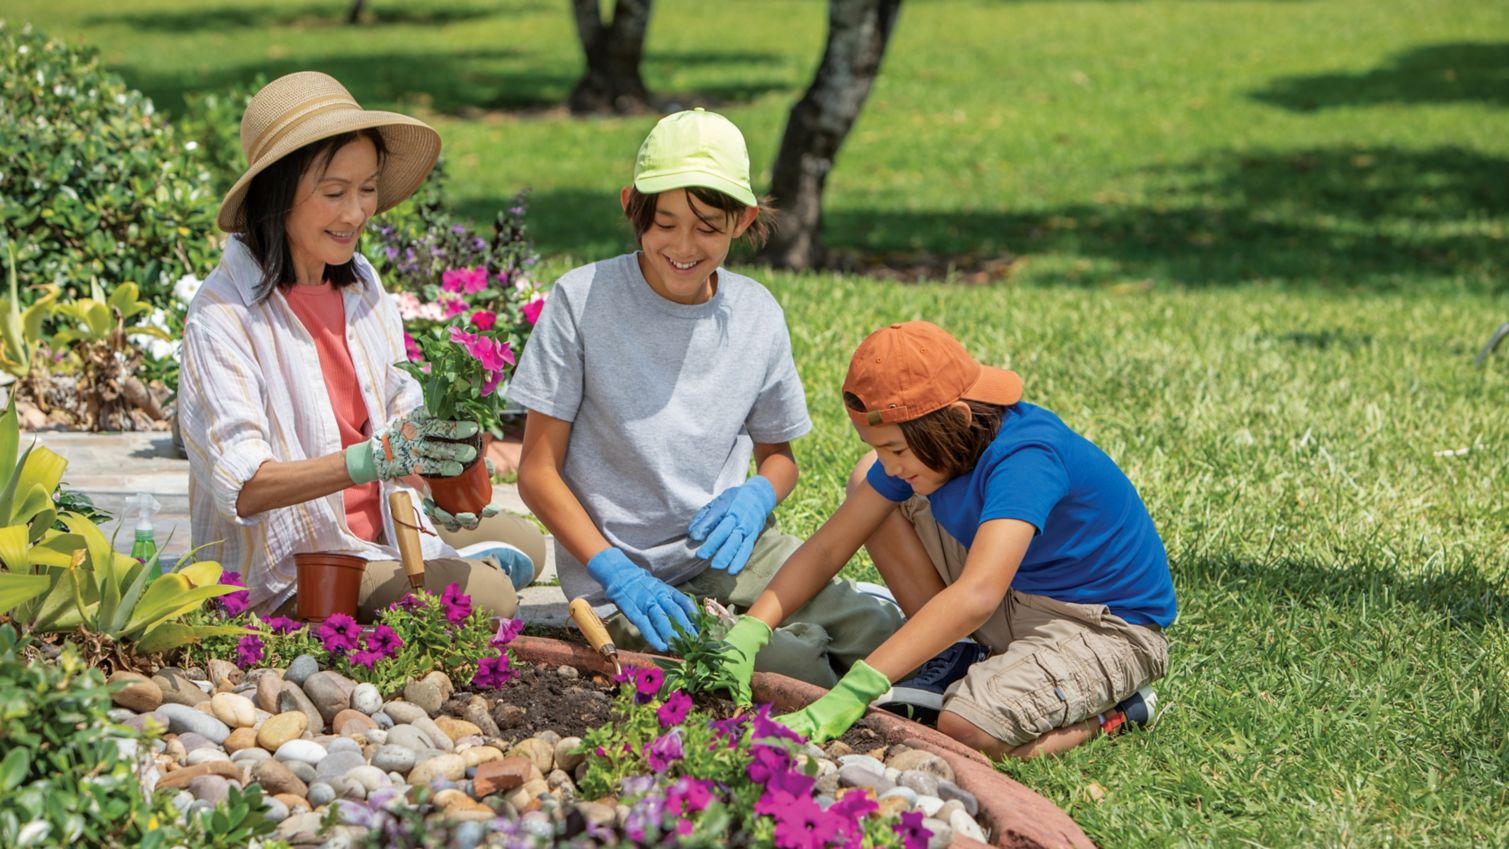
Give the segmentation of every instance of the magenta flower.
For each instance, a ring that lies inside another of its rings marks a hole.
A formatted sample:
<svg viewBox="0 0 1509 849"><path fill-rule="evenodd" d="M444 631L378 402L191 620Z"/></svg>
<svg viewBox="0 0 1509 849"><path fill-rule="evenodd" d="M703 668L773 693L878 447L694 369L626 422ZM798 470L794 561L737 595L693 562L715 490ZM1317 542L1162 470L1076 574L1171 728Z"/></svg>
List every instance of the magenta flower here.
<svg viewBox="0 0 1509 849"><path fill-rule="evenodd" d="M446 587L441 596L441 601L446 620L453 625L459 624L467 619L471 615L472 609L470 596L463 593L457 583L453 582Z"/></svg>
<svg viewBox="0 0 1509 849"><path fill-rule="evenodd" d="M923 825L924 814L919 811L904 811L900 813L898 822L891 827L901 837L904 849L926 849L932 832Z"/></svg>
<svg viewBox="0 0 1509 849"><path fill-rule="evenodd" d="M795 798L808 796L815 783L815 778L807 776L794 769L788 769L773 772L769 779L765 784L765 792L763 798L772 799L778 803L782 797Z"/></svg>
<svg viewBox="0 0 1509 849"><path fill-rule="evenodd" d="M446 292L453 293L459 293L463 290L464 272L459 269L450 269L442 273L442 280L441 289Z"/></svg>
<svg viewBox="0 0 1509 849"><path fill-rule="evenodd" d="M661 669L652 667L639 669L636 673L636 704L646 704L658 694L663 682L664 675Z"/></svg>
<svg viewBox="0 0 1509 849"><path fill-rule="evenodd" d="M352 664L364 667L369 671L374 669L377 662L383 659L384 656L374 651L368 650L360 650L353 653L349 659Z"/></svg>
<svg viewBox="0 0 1509 849"><path fill-rule="evenodd" d="M879 804L860 788L854 788L844 794L840 799L829 806L828 810L830 814L837 818L844 836L844 849L858 849L862 844L864 835L863 830L863 821L869 814L879 810Z"/></svg>
<svg viewBox="0 0 1509 849"><path fill-rule="evenodd" d="M475 294L487 289L487 268L480 266L463 271L463 291L467 294Z"/></svg>
<svg viewBox="0 0 1509 849"><path fill-rule="evenodd" d="M714 742L711 748L716 748L717 741L721 740L726 742L728 748L735 748L742 738L747 722L746 718L742 716L735 716L727 719L710 721L714 734Z"/></svg>
<svg viewBox="0 0 1509 849"><path fill-rule="evenodd" d="M237 665L244 669L249 669L261 661L264 655L264 646L262 640L256 635L242 636L237 645Z"/></svg>
<svg viewBox="0 0 1509 849"><path fill-rule="evenodd" d="M705 809L713 798L712 790L714 786L711 781L696 779L689 776L682 776L673 783L667 791L667 811L678 818L686 813L694 813Z"/></svg>
<svg viewBox="0 0 1509 849"><path fill-rule="evenodd" d="M305 626L298 620L292 618L275 616L264 620L264 623L273 634L283 635L292 633Z"/></svg>
<svg viewBox="0 0 1509 849"><path fill-rule="evenodd" d="M541 297L537 297L522 307L522 314L526 321L532 326L536 324L543 309L545 304L545 298Z"/></svg>
<svg viewBox="0 0 1509 849"><path fill-rule="evenodd" d="M360 632L360 628L352 617L346 614L336 613L326 619L319 628L319 636L326 651L332 654L344 655L357 649Z"/></svg>
<svg viewBox="0 0 1509 849"><path fill-rule="evenodd" d="M389 605L389 610L398 609L411 611L422 608L423 604L422 600L412 592L408 592L396 602Z"/></svg>
<svg viewBox="0 0 1509 849"><path fill-rule="evenodd" d="M469 316L469 321L480 330L485 331L491 330L495 326L497 319L496 313L491 311L478 309Z"/></svg>
<svg viewBox="0 0 1509 849"><path fill-rule="evenodd" d="M493 647L500 648L510 643L522 632L524 625L523 618L517 619L503 619L495 635L490 642Z"/></svg>
<svg viewBox="0 0 1509 849"><path fill-rule="evenodd" d="M764 798L755 805L756 812L771 816L775 821L774 845L780 849L824 849L829 842L840 836L839 819L823 809L809 795L787 799L778 806L766 805Z"/></svg>
<svg viewBox="0 0 1509 849"><path fill-rule="evenodd" d="M244 590L217 597L217 603L225 614L232 617L237 616L245 612L249 605L249 591ZM219 581L221 585L245 587L246 585L239 572L235 571L223 571Z"/></svg>
<svg viewBox="0 0 1509 849"><path fill-rule="evenodd" d="M391 627L386 625L378 625L373 631L365 636L365 645L367 650L375 655L379 659L384 659L395 656L403 646L403 641Z"/></svg>
<svg viewBox="0 0 1509 849"><path fill-rule="evenodd" d="M490 397L502 381L502 376L501 372L485 372L483 384L479 393L479 397Z"/></svg>
<svg viewBox="0 0 1509 849"><path fill-rule="evenodd" d="M448 298L442 297L439 302L444 314L447 319L466 311L469 307L465 300L458 298Z"/></svg>
<svg viewBox="0 0 1509 849"><path fill-rule="evenodd" d="M510 660L506 652L494 657L483 658L479 661L478 668L472 680L472 684L476 687L484 689L497 689L502 687L518 675L516 671L512 669Z"/></svg>
<svg viewBox="0 0 1509 849"><path fill-rule="evenodd" d="M692 705L692 699L683 691L678 690L670 695L657 711L657 717L661 727L666 728L677 725L683 722Z"/></svg>
<svg viewBox="0 0 1509 849"><path fill-rule="evenodd" d="M622 666L611 679L613 683L618 684L633 682L637 682L639 669L631 666Z"/></svg>
<svg viewBox="0 0 1509 849"><path fill-rule="evenodd" d="M746 768L746 774L755 784L766 785L775 776L789 771L793 762L790 754L783 748L761 745L753 745L750 751L751 759Z"/></svg>
<svg viewBox="0 0 1509 849"><path fill-rule="evenodd" d="M665 770L673 763L680 760L685 756L678 731L672 731L659 737L647 746L644 754L648 764L654 772L661 772Z"/></svg>
<svg viewBox="0 0 1509 849"><path fill-rule="evenodd" d="M405 331L403 335L405 347L406 358L411 361L421 361L423 358L423 353L416 340L410 334Z"/></svg>
<svg viewBox="0 0 1509 849"><path fill-rule="evenodd" d="M759 739L774 738L791 740L797 742L805 742L805 739L788 728L770 718L771 704L761 704L752 720L753 726L753 739Z"/></svg>

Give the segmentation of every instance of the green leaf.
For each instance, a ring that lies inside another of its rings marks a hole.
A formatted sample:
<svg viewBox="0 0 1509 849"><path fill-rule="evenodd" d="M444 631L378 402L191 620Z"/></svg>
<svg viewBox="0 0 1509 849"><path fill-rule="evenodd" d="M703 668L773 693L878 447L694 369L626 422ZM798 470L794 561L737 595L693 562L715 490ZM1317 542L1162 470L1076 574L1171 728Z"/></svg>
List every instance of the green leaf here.
<svg viewBox="0 0 1509 849"><path fill-rule="evenodd" d="M17 607L44 595L50 588L54 577L44 574L38 575L10 572L0 572L0 613L9 613Z"/></svg>
<svg viewBox="0 0 1509 849"><path fill-rule="evenodd" d="M30 763L30 751L25 748L18 747L11 750L0 763L0 791L9 791L19 786L28 774Z"/></svg>

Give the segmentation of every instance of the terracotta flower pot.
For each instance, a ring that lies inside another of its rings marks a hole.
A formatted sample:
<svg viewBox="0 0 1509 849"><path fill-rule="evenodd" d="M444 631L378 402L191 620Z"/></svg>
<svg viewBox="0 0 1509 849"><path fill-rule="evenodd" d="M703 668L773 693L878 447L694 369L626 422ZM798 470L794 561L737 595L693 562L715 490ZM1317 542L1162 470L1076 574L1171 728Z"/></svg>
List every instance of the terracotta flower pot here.
<svg viewBox="0 0 1509 849"><path fill-rule="evenodd" d="M932 752L948 763L955 773L955 783L976 796L980 806L980 820L991 829L991 845L1000 849L1094 849L1095 845L1070 817L1050 801L996 769L984 755L939 732L878 709L868 711L872 726L891 744L900 743ZM519 660L553 666L567 665L586 671L610 676L614 669L608 661L586 646L546 638L519 636L508 647ZM779 712L788 712L808 705L827 692L821 688L782 675L755 672L751 686L755 702L771 702ZM626 651L619 654L621 664L647 667L655 665L652 656ZM951 845L955 849L987 849L984 844L956 835Z"/></svg>
<svg viewBox="0 0 1509 849"><path fill-rule="evenodd" d="M431 496L438 506L452 514L463 513L479 514L491 501L493 488L485 460L488 447L481 434L464 440L442 440L469 444L477 448L477 458L458 475L452 477L424 476L429 487Z"/></svg>
<svg viewBox="0 0 1509 849"><path fill-rule="evenodd" d="M312 622L321 622L333 614L342 613L355 617L366 561L358 556L329 552L295 553L297 573L296 613L298 618Z"/></svg>

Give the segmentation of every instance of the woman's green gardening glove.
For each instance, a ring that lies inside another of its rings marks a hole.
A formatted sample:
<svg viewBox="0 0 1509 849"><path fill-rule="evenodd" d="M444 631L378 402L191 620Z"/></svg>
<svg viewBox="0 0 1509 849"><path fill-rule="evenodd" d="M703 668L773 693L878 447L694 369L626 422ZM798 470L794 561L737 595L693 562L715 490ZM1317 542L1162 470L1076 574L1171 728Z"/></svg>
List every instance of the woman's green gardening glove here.
<svg viewBox="0 0 1509 849"><path fill-rule="evenodd" d="M750 686L754 669L754 660L759 650L767 644L773 634L771 628L760 619L747 615L742 615L724 636L723 641L731 647L722 654L722 668L732 680L730 691L737 706L745 706L753 704Z"/></svg>
<svg viewBox="0 0 1509 849"><path fill-rule="evenodd" d="M826 695L801 710L774 719L814 743L821 743L841 735L862 717L870 702L890 689L891 683L887 677L863 661L857 661L849 671Z"/></svg>
<svg viewBox="0 0 1509 849"><path fill-rule="evenodd" d="M414 473L445 477L459 475L466 464L477 457L477 448L471 445L440 441L436 439L467 439L479 433L480 426L475 422L434 419L422 406L390 422L386 428L374 434L369 440L351 445L345 450L345 460L348 473L355 484L362 484L401 477Z"/></svg>
<svg viewBox="0 0 1509 849"><path fill-rule="evenodd" d="M490 504L483 508L479 513L461 512L453 514L438 505L431 496L425 495L422 504L423 513L435 524L452 533L456 533L463 530L474 530L479 526L482 519L491 518L501 511L498 506ZM496 471L490 459L484 459L489 478L495 477Z"/></svg>

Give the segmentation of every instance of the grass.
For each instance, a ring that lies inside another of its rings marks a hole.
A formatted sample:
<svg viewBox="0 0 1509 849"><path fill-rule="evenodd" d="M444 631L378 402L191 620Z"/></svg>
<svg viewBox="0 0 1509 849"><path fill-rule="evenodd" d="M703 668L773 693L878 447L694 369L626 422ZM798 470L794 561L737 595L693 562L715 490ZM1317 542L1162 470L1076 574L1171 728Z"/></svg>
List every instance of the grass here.
<svg viewBox="0 0 1509 849"><path fill-rule="evenodd" d="M1145 497L1170 551L1182 615L1171 631L1171 672L1157 687L1167 712L1155 731L1086 746L1058 760L1002 767L1065 808L1101 846L1509 846L1509 473L1505 469L1509 352L1474 370L1471 355L1505 315L1503 262L1509 230L1509 6L1468 0L1362 2L1030 2L914 0L906 5L885 69L829 181L828 242L848 251L1015 258L1010 286L905 286L830 274L762 274L785 307L817 431L797 444L804 482L780 511L786 527L807 534L832 510L860 446L846 427L836 392L849 353L865 332L889 321L925 316L953 330L980 356L1021 370L1031 400L1052 408L1118 459ZM185 93L311 66L335 73L367 104L423 111L445 135L454 198L466 213L485 220L521 186L533 186L532 229L553 270L624 247L615 199L651 117L574 120L555 109L581 68L564 3L553 0L373 0L378 24L341 27L342 1L142 0L105 9L84 0L10 0L5 14L102 47L110 64L172 111ZM824 10L817 0L725 4L664 0L656 4L644 72L652 88L724 110L746 130L756 171L768 167L788 108L817 62Z"/></svg>

